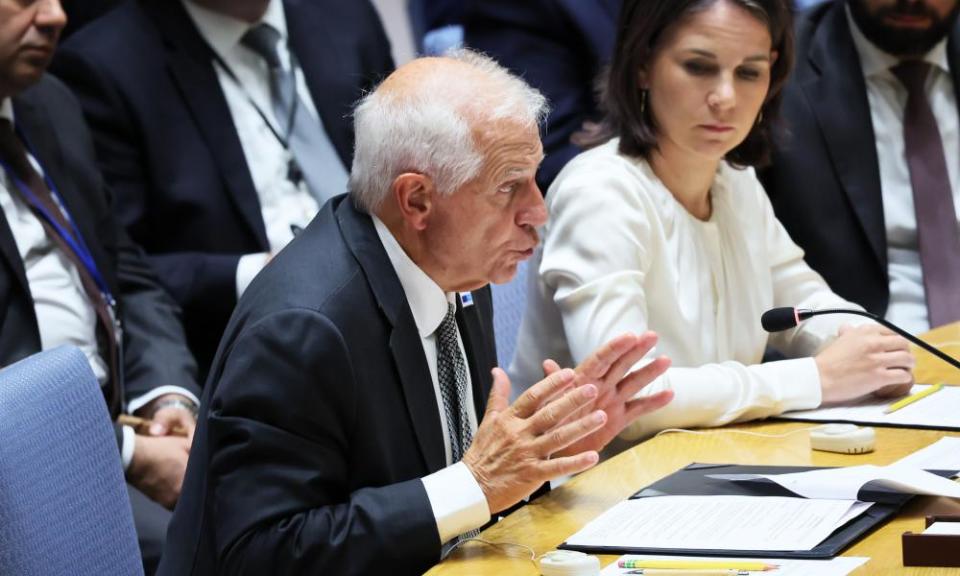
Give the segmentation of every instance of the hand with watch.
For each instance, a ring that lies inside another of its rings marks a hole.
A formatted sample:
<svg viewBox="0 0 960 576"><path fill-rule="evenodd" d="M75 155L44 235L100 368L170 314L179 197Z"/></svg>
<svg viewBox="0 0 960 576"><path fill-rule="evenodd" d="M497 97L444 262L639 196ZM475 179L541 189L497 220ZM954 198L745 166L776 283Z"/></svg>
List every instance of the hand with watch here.
<svg viewBox="0 0 960 576"><path fill-rule="evenodd" d="M193 401L186 397L178 394L166 394L155 399L142 408L140 412L152 422L148 430L149 436L186 435L187 441L191 443L196 425L197 407Z"/></svg>
<svg viewBox="0 0 960 576"><path fill-rule="evenodd" d="M192 401L178 394L167 394L153 400L137 412L153 420L145 435L134 436L135 441L132 459L127 472L128 481L151 499L172 510L178 499L181 490L196 422L196 406Z"/></svg>

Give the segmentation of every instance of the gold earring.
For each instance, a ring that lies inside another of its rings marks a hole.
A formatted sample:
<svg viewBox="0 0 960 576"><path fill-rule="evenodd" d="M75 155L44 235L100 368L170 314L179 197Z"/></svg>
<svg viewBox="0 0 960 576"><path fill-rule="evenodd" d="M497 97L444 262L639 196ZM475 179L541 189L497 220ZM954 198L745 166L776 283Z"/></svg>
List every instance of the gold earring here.
<svg viewBox="0 0 960 576"><path fill-rule="evenodd" d="M758 115L758 117L756 123L758 126L762 123L763 119L763 111L761 110Z"/></svg>
<svg viewBox="0 0 960 576"><path fill-rule="evenodd" d="M641 93L641 116L644 116L646 111L646 107L647 95L648 91L647 89L643 89Z"/></svg>

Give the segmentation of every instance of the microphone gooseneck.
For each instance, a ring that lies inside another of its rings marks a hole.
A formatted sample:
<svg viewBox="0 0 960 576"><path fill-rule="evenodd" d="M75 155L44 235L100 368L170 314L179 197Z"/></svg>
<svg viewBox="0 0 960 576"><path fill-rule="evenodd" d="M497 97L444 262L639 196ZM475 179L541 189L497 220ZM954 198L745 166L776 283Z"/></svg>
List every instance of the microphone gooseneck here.
<svg viewBox="0 0 960 576"><path fill-rule="evenodd" d="M954 367L960 370L960 361L932 346L919 338L886 320L874 314L865 311L852 309L826 309L816 310L783 307L770 309L761 316L761 325L767 332L776 332L786 330L795 327L801 322L814 316L830 314L844 314L857 315L869 318L886 327Z"/></svg>

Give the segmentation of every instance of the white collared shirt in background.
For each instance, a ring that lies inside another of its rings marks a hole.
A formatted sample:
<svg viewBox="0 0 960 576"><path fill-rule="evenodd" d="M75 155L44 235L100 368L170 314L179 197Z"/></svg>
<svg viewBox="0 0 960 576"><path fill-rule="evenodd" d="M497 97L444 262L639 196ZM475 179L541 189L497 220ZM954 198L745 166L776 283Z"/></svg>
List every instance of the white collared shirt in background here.
<svg viewBox="0 0 960 576"><path fill-rule="evenodd" d="M278 134L285 134L274 112L270 91L269 69L263 58L242 44L242 38L253 25L204 8L188 0L181 0L202 37L237 77L242 88L219 63L213 64L231 114L257 194L271 253L275 254L294 238L293 227L304 229L318 211L320 204L308 189L305 182L295 185L288 178L289 155L259 112L264 114ZM282 65L289 71L291 64L291 55L287 46L287 26L282 0L271 0L261 21L275 28L282 35L278 50ZM267 254L252 254L241 257L237 270L236 281L238 298L269 259ZM307 110L298 111L318 120L318 114L300 67L296 71L297 94ZM346 167L341 175L330 174L330 190L323 191L323 196L328 198L346 191Z"/></svg>
<svg viewBox="0 0 960 576"><path fill-rule="evenodd" d="M372 216L378 236L399 279L416 324L431 376L441 423L447 467L422 478L436 521L442 544L458 535L481 526L490 519L490 511L481 488L465 464L451 461L450 432L445 413L442 394L438 379L436 333L447 312L449 303L455 303L456 293L446 293L410 259L388 229L379 218ZM471 430L475 432L478 425L469 366L458 327L458 345L467 368L466 407Z"/></svg>
<svg viewBox="0 0 960 576"><path fill-rule="evenodd" d="M108 363L99 353L96 336L98 320L95 309L90 305L76 266L49 237L40 221L14 188L16 185L5 171L0 170L0 201L23 264L34 305L42 349L46 350L64 344L74 345L82 351L101 385L108 379ZM14 122L11 99L5 99L0 106L0 118ZM42 174L42 168L28 152L29 160L37 172Z"/></svg>
<svg viewBox="0 0 960 576"><path fill-rule="evenodd" d="M860 32L847 7L847 16L855 47L859 55L865 81L878 158L887 244L890 301L885 318L914 334L930 330L917 237L917 226L909 168L907 163L903 133L903 120L908 93L906 89L890 70L901 60L877 48ZM926 92L940 132L955 208L960 210L960 189L958 185L958 159L960 155L960 135L956 97L947 59L945 38L924 56L923 60L932 65L926 84ZM960 227L960 211L956 219Z"/></svg>
<svg viewBox="0 0 960 576"><path fill-rule="evenodd" d="M0 170L0 203L20 255L33 301L42 351L62 345L73 345L80 349L87 359L100 385L104 386L108 377L108 363L100 354L96 334L99 318L84 289L76 266L49 237L40 221L29 207L12 188L15 184L5 171ZM199 399L187 390L175 385L160 387L129 401L125 409L131 413L163 394L180 394L199 405ZM124 426L121 453L123 468L127 469L133 457L135 445L135 435L132 427ZM14 123L12 103L9 98L0 102L0 117ZM42 175L44 170L28 151L28 158L36 171Z"/></svg>

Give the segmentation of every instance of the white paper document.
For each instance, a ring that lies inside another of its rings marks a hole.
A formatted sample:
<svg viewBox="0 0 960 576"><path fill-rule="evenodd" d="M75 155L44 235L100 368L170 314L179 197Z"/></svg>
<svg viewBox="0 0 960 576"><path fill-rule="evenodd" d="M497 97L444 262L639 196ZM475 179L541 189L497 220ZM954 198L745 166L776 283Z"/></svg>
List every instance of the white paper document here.
<svg viewBox="0 0 960 576"><path fill-rule="evenodd" d="M952 535L960 535L960 522L935 522L924 530L923 534Z"/></svg>
<svg viewBox="0 0 960 576"><path fill-rule="evenodd" d="M960 498L960 484L929 472L903 465L878 466L872 465L813 470L806 472L779 474L762 474L757 476L769 479L794 493L807 498L855 500L861 488L870 481L898 492L909 494L943 496Z"/></svg>
<svg viewBox="0 0 960 576"><path fill-rule="evenodd" d="M806 560L759 558L706 557L690 556L667 556L625 555L609 565L601 572L599 576L619 576L629 574L631 569L625 568L618 568L617 561L630 559L639 560L649 559L700 562L713 560L718 561L738 561L757 562L778 565L777 570L765 572L750 572L750 574L764 574L768 576L845 576L869 560L865 557L838 557L828 560Z"/></svg>
<svg viewBox="0 0 960 576"><path fill-rule="evenodd" d="M894 463L894 465L911 467L916 469L933 470L945 470L960 471L960 437L943 437L938 441L903 458Z"/></svg>
<svg viewBox="0 0 960 576"><path fill-rule="evenodd" d="M809 550L817 546L835 530L851 518L849 512L857 503L852 501L775 497L713 496L666 496L632 499L619 503L588 524L567 540L567 545L671 549L788 551Z"/></svg>
<svg viewBox="0 0 960 576"><path fill-rule="evenodd" d="M827 407L811 410L789 412L782 414L779 418L790 419L835 422L846 422L910 426L922 426L960 430L960 386L945 386L942 390L892 413L885 415L884 410L898 399L882 399L868 397L854 403L841 406ZM929 385L914 385L911 394L927 389Z"/></svg>

